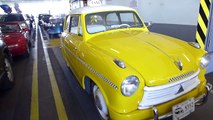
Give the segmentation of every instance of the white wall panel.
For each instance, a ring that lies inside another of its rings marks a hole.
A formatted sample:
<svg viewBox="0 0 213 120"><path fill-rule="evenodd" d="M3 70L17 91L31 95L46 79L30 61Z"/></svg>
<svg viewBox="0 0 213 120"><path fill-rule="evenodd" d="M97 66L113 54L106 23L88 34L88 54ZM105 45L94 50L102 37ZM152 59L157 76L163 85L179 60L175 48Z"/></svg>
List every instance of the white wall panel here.
<svg viewBox="0 0 213 120"><path fill-rule="evenodd" d="M144 20L145 21L151 21L154 23L160 23L173 24L192 25L197 25L197 19L199 8L199 1L201 0L136 0L137 2L137 6L136 8L140 15ZM130 6L130 3L133 1L131 0L107 0L107 4L119 5Z"/></svg>
<svg viewBox="0 0 213 120"><path fill-rule="evenodd" d="M69 2L68 0L62 0L60 1L32 1L18 2L19 4L19 8L21 9L22 13L37 15L43 13L47 13L51 12L49 13L55 15L61 14L63 13L68 14L70 9ZM4 2L4 4L8 4L12 9L12 12L15 13L16 13L16 12L14 8L14 2Z"/></svg>
<svg viewBox="0 0 213 120"><path fill-rule="evenodd" d="M206 43L206 47L207 51L212 53L211 56L211 61L208 67L207 68L207 73L213 72L213 2L211 5L212 10L211 8L210 22L209 25L208 35Z"/></svg>

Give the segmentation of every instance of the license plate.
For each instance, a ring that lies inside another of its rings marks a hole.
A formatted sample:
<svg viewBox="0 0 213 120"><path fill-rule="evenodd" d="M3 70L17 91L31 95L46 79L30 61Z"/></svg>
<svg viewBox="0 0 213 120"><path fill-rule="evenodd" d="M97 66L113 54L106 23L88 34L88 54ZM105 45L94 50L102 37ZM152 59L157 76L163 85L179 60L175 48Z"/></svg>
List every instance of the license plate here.
<svg viewBox="0 0 213 120"><path fill-rule="evenodd" d="M179 120L187 116L191 113L195 111L195 109L194 98L191 98L187 100L174 106L173 106L172 110L173 114L173 120Z"/></svg>

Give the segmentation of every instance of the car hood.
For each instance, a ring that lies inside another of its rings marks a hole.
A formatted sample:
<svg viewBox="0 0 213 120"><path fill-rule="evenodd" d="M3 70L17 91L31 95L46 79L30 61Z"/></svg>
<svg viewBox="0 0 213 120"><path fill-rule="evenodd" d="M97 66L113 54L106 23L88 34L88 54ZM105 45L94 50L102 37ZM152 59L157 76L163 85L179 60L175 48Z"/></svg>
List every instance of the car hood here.
<svg viewBox="0 0 213 120"><path fill-rule="evenodd" d="M195 57L190 53L185 48L178 44L177 39L154 33L149 32L133 31L119 31L111 33L105 33L92 38L88 42L92 44L95 48L100 50L111 56L115 59L119 59L123 61L126 65L131 67L141 74L147 86L155 86L159 85L168 84L170 78L178 76L182 74L187 74L185 73L195 71L197 70ZM181 71L180 64L183 66Z"/></svg>

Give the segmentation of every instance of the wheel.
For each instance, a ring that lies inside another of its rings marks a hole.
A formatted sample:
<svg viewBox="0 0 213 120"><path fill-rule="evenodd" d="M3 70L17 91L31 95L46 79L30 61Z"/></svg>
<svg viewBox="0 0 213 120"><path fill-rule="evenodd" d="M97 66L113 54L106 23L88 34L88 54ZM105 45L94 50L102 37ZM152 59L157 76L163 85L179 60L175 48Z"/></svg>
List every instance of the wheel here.
<svg viewBox="0 0 213 120"><path fill-rule="evenodd" d="M93 86L92 84L92 90L94 103L97 109L100 116L103 120L108 120L109 118L108 108L106 104L105 100L98 86L94 84Z"/></svg>
<svg viewBox="0 0 213 120"><path fill-rule="evenodd" d="M31 47L32 47L32 43L31 40L32 39L28 40L28 46Z"/></svg>
<svg viewBox="0 0 213 120"><path fill-rule="evenodd" d="M4 80L1 88L4 90L7 90L12 88L14 84L14 75L13 70L11 64L11 63L8 58L5 58L4 61L4 69L5 73L3 79Z"/></svg>

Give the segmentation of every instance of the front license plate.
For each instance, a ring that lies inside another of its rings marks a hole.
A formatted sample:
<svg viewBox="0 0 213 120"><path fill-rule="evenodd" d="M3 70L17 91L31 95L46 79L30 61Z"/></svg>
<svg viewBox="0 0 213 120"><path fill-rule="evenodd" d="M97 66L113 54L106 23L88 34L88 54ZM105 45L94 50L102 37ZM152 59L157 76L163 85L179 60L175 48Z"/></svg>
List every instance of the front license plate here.
<svg viewBox="0 0 213 120"><path fill-rule="evenodd" d="M191 113L195 111L195 109L194 98L191 98L181 103L174 106L173 107L172 109L173 113L173 120L179 120L185 117Z"/></svg>

